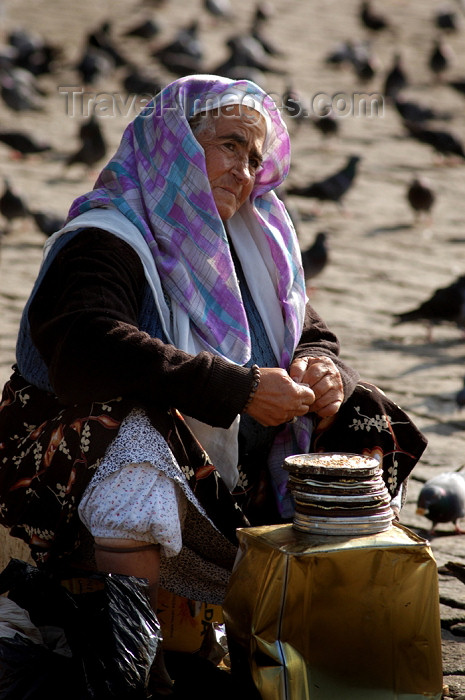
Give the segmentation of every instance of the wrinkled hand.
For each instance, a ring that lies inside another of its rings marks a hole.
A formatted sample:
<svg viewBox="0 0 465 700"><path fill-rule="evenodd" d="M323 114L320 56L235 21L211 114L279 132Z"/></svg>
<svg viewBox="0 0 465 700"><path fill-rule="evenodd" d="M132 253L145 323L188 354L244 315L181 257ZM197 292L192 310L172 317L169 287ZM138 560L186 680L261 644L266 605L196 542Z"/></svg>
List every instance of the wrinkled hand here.
<svg viewBox="0 0 465 700"><path fill-rule="evenodd" d="M296 416L306 415L315 401L315 395L312 389L294 381L285 370L277 368L260 368L261 377L259 385L253 399L245 411L264 426L276 426L291 420Z"/></svg>
<svg viewBox="0 0 465 700"><path fill-rule="evenodd" d="M327 417L336 414L340 407L344 398L342 378L339 371L334 363L330 358L324 357L305 357L294 360L289 371L291 378L295 381L304 384L308 384L315 394L315 402L311 405L310 410L321 417Z"/></svg>

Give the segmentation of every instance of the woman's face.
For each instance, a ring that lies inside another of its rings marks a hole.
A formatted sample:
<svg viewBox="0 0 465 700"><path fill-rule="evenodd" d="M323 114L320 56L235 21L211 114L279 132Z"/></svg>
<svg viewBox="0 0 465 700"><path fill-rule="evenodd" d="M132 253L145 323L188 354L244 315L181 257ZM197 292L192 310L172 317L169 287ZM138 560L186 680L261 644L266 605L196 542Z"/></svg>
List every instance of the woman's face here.
<svg viewBox="0 0 465 700"><path fill-rule="evenodd" d="M211 128L207 128L195 137L204 149L207 173L215 203L222 221L226 221L234 215L251 194L255 181L256 174L262 162L262 151L266 133L266 125L263 116L257 112L241 105L232 105L222 108L219 114L211 117Z"/></svg>

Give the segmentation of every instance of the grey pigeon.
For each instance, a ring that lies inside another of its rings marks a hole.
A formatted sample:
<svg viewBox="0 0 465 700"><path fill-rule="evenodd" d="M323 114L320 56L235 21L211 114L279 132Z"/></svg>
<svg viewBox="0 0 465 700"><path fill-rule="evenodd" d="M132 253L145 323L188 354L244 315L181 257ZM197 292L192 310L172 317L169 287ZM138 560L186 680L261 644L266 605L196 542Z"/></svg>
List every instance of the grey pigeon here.
<svg viewBox="0 0 465 700"><path fill-rule="evenodd" d="M394 315L394 325L413 322L419 322L426 323L428 328L428 340L432 340L432 326L448 323L456 325L460 329L465 329L465 275L457 278L454 282L447 286L442 288L438 288L430 297L415 308L409 311Z"/></svg>
<svg viewBox="0 0 465 700"><path fill-rule="evenodd" d="M16 112L29 111L42 111L44 107L43 99L44 95L39 87L33 74L25 69L16 67L4 67L0 72L0 85L1 95L4 102L10 109Z"/></svg>
<svg viewBox="0 0 465 700"><path fill-rule="evenodd" d="M458 520L465 515L465 480L463 475L457 472L444 472L427 481L421 489L417 501L417 513L424 516L429 519L432 523L430 534L434 534L436 527L439 523L453 523L456 534L462 534L465 532L458 526Z"/></svg>
<svg viewBox="0 0 465 700"><path fill-rule="evenodd" d="M323 180L314 182L308 185L291 187L287 189L287 194L302 196L308 198L315 198L321 201L332 201L341 206L342 206L342 200L354 183L357 172L357 167L361 158L355 155L349 157L345 166L339 171Z"/></svg>

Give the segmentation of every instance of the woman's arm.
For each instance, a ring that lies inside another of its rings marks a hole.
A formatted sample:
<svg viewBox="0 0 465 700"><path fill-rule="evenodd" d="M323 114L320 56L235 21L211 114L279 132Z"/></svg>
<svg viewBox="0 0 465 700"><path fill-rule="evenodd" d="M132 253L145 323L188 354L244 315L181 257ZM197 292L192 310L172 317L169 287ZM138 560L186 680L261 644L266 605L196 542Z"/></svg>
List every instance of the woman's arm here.
<svg viewBox="0 0 465 700"><path fill-rule="evenodd" d="M253 381L250 369L236 366L208 352L192 356L139 330L138 319L146 283L141 261L130 246L113 235L97 229L88 229L79 233L56 255L30 307L29 318L33 340L47 364L52 385L59 398L66 404L102 400L122 396L167 409L171 406L202 421L221 427L228 427L247 401Z"/></svg>

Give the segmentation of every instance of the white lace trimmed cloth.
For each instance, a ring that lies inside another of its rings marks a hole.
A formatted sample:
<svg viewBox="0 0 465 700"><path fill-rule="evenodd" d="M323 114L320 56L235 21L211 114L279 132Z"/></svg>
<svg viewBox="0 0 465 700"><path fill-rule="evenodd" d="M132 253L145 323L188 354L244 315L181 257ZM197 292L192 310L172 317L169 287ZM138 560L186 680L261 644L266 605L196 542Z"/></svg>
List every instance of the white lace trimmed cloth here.
<svg viewBox="0 0 465 700"><path fill-rule="evenodd" d="M94 537L131 539L161 544L163 556L176 556L182 548L182 527L186 511L186 498L181 487L173 478L173 469L177 472L178 479L182 478L179 468L167 444L142 410L133 410L123 421L117 436L110 445L96 473L87 488L79 505L79 515L84 524Z"/></svg>

